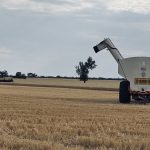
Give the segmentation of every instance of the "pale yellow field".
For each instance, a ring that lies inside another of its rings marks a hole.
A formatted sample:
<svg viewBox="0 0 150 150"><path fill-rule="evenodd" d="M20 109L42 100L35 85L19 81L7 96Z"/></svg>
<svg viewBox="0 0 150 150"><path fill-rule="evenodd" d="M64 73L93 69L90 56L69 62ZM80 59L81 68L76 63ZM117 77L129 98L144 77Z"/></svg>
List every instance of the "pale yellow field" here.
<svg viewBox="0 0 150 150"><path fill-rule="evenodd" d="M48 79L48 78L43 79L33 78L34 79L30 78L25 79L27 80L19 79L14 79L14 83L26 84L30 84L45 85L49 85L64 86L82 87L97 87L102 88L100 87L107 88L118 88L119 86L120 81L116 81L110 80L111 81L103 80L90 80L85 83L78 81L80 80L74 79L75 80L69 79L50 79L52 78Z"/></svg>
<svg viewBox="0 0 150 150"><path fill-rule="evenodd" d="M105 149L116 150L150 150L150 105L141 105L132 103L127 105L119 104L118 101L118 92L110 92L104 91L62 88L38 87L30 87L16 86L0 85L0 149L7 150L9 149L14 150L87 150L85 149L94 150L101 150ZM56 81L55 79L54 83L64 82L66 81ZM99 86L103 87L104 86L99 83ZM43 85L42 81L38 81ZM91 84L95 85L92 81ZM67 84L73 84L68 82ZM106 84L111 84L111 82Z"/></svg>

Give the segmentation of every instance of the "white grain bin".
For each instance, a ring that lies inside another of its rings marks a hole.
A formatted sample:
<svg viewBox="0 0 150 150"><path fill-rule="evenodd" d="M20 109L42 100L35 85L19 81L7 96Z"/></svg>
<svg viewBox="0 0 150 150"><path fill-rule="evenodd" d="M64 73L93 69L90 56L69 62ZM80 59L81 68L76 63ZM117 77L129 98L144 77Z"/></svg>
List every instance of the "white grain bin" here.
<svg viewBox="0 0 150 150"><path fill-rule="evenodd" d="M150 57L137 57L123 58L123 57L118 50L114 45L109 38L105 39L97 45L93 47L96 53L103 49L107 48L113 56L117 62L118 64L118 72L121 76L125 78L125 80L121 82L120 81L119 97L119 101L122 103L128 103L132 100L131 99L143 101L150 102Z"/></svg>

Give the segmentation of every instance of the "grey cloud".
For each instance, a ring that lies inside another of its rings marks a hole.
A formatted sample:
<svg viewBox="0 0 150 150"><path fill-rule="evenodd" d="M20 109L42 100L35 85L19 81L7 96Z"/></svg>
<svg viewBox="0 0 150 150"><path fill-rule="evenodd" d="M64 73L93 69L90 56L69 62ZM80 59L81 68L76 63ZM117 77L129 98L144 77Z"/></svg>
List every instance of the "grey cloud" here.
<svg viewBox="0 0 150 150"><path fill-rule="evenodd" d="M88 0L55 0L50 1L46 0L41 1L39 0L25 0L21 1L13 0L1 0L0 5L2 7L7 9L18 10L22 10L31 11L35 12L52 14L55 13L59 13L59 14L67 12L76 12L81 11L87 9L98 9L103 7L107 10L118 12L131 12L141 14L148 14L150 11L150 2L149 2L145 0L128 0L124 1L116 0L106 0L108 1L100 0L92 0L94 1Z"/></svg>
<svg viewBox="0 0 150 150"><path fill-rule="evenodd" d="M65 4L69 4L73 2L70 0L42 0L43 3L48 3L60 5ZM32 0L35 2L41 2L41 0Z"/></svg>
<svg viewBox="0 0 150 150"><path fill-rule="evenodd" d="M139 14L146 14L150 13L150 2L146 0L128 0L124 1L116 0L111 0L107 2L107 5L106 5L108 9L118 12L124 11L127 12L131 12Z"/></svg>
<svg viewBox="0 0 150 150"><path fill-rule="evenodd" d="M0 3L0 7L12 10L20 10L36 12L50 14L54 14L58 13L59 14L69 12L73 12L82 11L83 9L90 8L92 7L92 3L84 0L70 1L70 2L66 0L67 1L56 1L54 4L54 1L50 2L29 0L18 1L14 0L6 0L8 1L2 0ZM60 2L62 3L57 3Z"/></svg>

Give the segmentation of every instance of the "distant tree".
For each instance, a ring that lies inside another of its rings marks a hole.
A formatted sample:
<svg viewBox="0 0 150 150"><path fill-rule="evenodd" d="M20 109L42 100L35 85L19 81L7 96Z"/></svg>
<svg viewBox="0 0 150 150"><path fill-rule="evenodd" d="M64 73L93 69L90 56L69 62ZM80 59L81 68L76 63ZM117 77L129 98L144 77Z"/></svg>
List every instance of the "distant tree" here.
<svg viewBox="0 0 150 150"><path fill-rule="evenodd" d="M30 78L36 78L37 76L37 74L35 73L29 73L26 75Z"/></svg>
<svg viewBox="0 0 150 150"><path fill-rule="evenodd" d="M26 76L23 72L22 77L24 79L26 79Z"/></svg>
<svg viewBox="0 0 150 150"><path fill-rule="evenodd" d="M59 75L57 75L56 78L61 78L61 76Z"/></svg>
<svg viewBox="0 0 150 150"><path fill-rule="evenodd" d="M22 72L16 72L16 76L15 77L17 78L26 79L26 75L21 73Z"/></svg>
<svg viewBox="0 0 150 150"><path fill-rule="evenodd" d="M0 77L8 77L8 73L5 69L4 71L0 71Z"/></svg>
<svg viewBox="0 0 150 150"><path fill-rule="evenodd" d="M79 65L74 68L76 68L76 72L80 77L80 81L84 81L84 84L88 79L89 70L91 70L95 68L96 68L97 64L96 66L94 59L93 61L92 57L89 57L85 63L83 62L79 62Z"/></svg>
<svg viewBox="0 0 150 150"><path fill-rule="evenodd" d="M21 77L22 73L20 72L16 72L16 77L19 78Z"/></svg>

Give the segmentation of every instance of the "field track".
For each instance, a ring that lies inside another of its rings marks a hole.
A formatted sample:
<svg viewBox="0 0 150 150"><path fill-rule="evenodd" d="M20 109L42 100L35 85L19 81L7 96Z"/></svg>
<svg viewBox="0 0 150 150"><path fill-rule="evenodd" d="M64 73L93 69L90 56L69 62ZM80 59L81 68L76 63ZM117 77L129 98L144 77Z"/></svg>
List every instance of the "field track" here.
<svg viewBox="0 0 150 150"><path fill-rule="evenodd" d="M91 90L108 91L118 91L118 88L111 88L97 87L88 87L74 86L60 85L52 85L38 84L29 84L15 83L0 83L0 85L4 85L15 86L21 86L36 87L43 87L58 88L63 88L76 89Z"/></svg>

